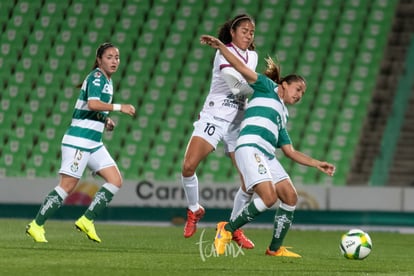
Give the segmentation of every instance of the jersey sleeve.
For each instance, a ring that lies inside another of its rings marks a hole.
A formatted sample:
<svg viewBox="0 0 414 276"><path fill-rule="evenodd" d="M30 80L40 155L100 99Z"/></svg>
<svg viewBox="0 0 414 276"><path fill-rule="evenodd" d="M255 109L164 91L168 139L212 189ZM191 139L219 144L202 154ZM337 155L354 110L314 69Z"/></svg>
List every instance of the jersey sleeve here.
<svg viewBox="0 0 414 276"><path fill-rule="evenodd" d="M283 146L288 144L292 144L292 142L286 128L284 128L279 131L279 135L278 139L277 148L281 148Z"/></svg>
<svg viewBox="0 0 414 276"><path fill-rule="evenodd" d="M88 100L94 99L99 100L101 99L101 95L103 88L104 82L102 73L98 71L94 71L89 77L87 83L87 96Z"/></svg>
<svg viewBox="0 0 414 276"><path fill-rule="evenodd" d="M252 94L253 90L245 80L246 79L239 79L237 73L234 69L229 67L226 67L221 70L221 76L229 87L233 94L235 95L242 94L240 95L245 95Z"/></svg>

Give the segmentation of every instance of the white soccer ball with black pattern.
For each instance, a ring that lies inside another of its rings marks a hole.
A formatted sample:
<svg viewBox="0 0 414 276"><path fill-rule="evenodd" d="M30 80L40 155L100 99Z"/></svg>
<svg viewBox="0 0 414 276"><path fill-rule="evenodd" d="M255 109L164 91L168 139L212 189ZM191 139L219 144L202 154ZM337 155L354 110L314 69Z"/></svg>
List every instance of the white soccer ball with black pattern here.
<svg viewBox="0 0 414 276"><path fill-rule="evenodd" d="M348 259L361 260L367 257L370 253L372 249L372 242L370 236L365 232L359 229L351 229L346 233L342 235L340 245L340 249L343 256Z"/></svg>

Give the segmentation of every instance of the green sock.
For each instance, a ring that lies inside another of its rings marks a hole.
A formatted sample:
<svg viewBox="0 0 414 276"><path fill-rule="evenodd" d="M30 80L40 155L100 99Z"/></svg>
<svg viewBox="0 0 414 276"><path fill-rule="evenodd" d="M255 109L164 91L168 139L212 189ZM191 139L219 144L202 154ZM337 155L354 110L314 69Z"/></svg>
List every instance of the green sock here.
<svg viewBox="0 0 414 276"><path fill-rule="evenodd" d="M276 212L274 224L274 229L272 239L269 248L272 251L277 251L280 247L281 246L286 235L292 223L294 211L293 207L291 211L284 209L280 206L279 207Z"/></svg>
<svg viewBox="0 0 414 276"><path fill-rule="evenodd" d="M45 224L46 220L56 212L61 206L63 202L63 200L56 191L54 188L48 195L47 195L37 214L35 218L35 222L39 225L41 226Z"/></svg>
<svg viewBox="0 0 414 276"><path fill-rule="evenodd" d="M255 201L251 201L247 206L246 205L240 214L232 221L225 225L225 230L229 231L233 233L233 232L254 219L257 215L259 215L263 211L259 211L254 202Z"/></svg>
<svg viewBox="0 0 414 276"><path fill-rule="evenodd" d="M94 220L107 206L112 199L114 195L114 194L104 187L100 187L102 188L96 193L94 198L92 202L84 214L86 218L90 220Z"/></svg>

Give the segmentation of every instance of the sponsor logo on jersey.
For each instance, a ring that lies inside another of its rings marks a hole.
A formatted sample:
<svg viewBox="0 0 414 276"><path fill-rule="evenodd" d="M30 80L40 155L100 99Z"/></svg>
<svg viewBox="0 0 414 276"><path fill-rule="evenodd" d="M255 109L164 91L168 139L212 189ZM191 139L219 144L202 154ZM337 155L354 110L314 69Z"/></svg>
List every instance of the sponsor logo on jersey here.
<svg viewBox="0 0 414 276"><path fill-rule="evenodd" d="M246 97L242 95L234 96L236 95L230 94L229 94L223 102L222 106L224 106L240 110L241 111L243 111L245 109Z"/></svg>
<svg viewBox="0 0 414 276"><path fill-rule="evenodd" d="M105 84L103 88L102 93L108 94L112 94L112 88L109 84Z"/></svg>
<svg viewBox="0 0 414 276"><path fill-rule="evenodd" d="M95 79L91 82L96 86L100 86L100 79L98 78Z"/></svg>
<svg viewBox="0 0 414 276"><path fill-rule="evenodd" d="M102 74L100 74L102 73L98 71L94 73L94 77L96 78L100 78Z"/></svg>

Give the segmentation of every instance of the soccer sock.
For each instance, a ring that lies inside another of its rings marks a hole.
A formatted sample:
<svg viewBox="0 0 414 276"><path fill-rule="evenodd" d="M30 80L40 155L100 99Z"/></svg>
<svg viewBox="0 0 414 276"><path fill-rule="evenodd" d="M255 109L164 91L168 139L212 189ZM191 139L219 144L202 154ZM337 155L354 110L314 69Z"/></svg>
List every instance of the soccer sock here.
<svg viewBox="0 0 414 276"><path fill-rule="evenodd" d="M61 206L63 202L68 195L60 186L56 186L46 197L37 214L35 218L35 222L40 226L44 225L47 219L53 215Z"/></svg>
<svg viewBox="0 0 414 276"><path fill-rule="evenodd" d="M101 188L101 189L97 191L93 200L88 208L84 214L86 218L90 220L94 220L107 206L112 199L115 194L119 191L118 187L110 183L105 183Z"/></svg>
<svg viewBox="0 0 414 276"><path fill-rule="evenodd" d="M241 213L243 209L250 201L252 197L252 194L244 192L242 189L243 188L239 188L234 199L233 209L231 214L230 219L231 221L236 219L237 216Z"/></svg>
<svg viewBox="0 0 414 276"><path fill-rule="evenodd" d="M233 233L233 232L254 219L255 217L263 212L267 209L267 206L266 206L261 198L255 198L253 201L248 204L236 218L225 225L225 230L229 231Z"/></svg>
<svg viewBox="0 0 414 276"><path fill-rule="evenodd" d="M281 246L286 235L292 223L294 211L296 206L292 206L282 203L280 203L279 207L276 212L274 224L274 229L272 239L269 248L272 251L277 251L280 247Z"/></svg>
<svg viewBox="0 0 414 276"><path fill-rule="evenodd" d="M199 198L198 183L198 179L196 174L192 175L194 176L186 177L182 176L182 184L186 195L188 206L189 209L193 212L197 211L199 208L199 203L198 205Z"/></svg>

